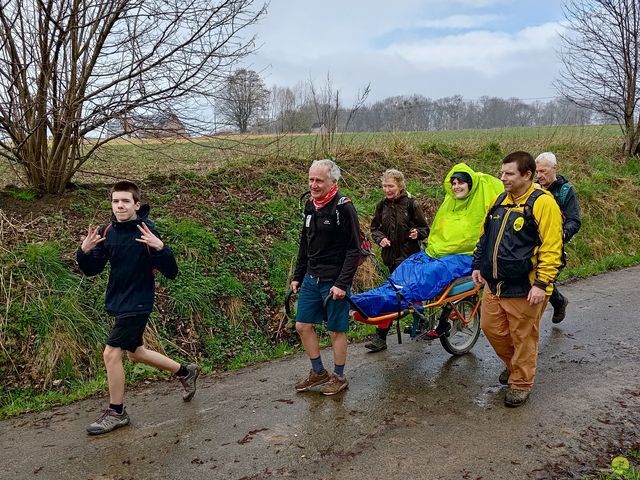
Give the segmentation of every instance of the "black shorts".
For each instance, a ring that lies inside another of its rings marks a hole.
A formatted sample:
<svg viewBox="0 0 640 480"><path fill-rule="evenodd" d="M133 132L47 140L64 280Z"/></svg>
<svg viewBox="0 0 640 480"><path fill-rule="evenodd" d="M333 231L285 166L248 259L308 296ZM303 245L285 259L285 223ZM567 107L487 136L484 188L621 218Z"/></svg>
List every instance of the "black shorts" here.
<svg viewBox="0 0 640 480"><path fill-rule="evenodd" d="M139 347L143 345L143 337L146 325L149 318L149 314L136 315L121 317L116 317L114 324L107 339L106 344L110 346L133 352Z"/></svg>

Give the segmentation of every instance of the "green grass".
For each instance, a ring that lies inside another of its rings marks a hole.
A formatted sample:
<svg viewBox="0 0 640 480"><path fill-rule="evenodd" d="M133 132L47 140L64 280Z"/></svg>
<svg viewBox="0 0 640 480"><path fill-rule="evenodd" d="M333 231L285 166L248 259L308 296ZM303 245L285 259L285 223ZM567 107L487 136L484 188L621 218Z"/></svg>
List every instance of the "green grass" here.
<svg viewBox="0 0 640 480"><path fill-rule="evenodd" d="M55 405L66 405L91 396L107 392L107 385L106 376L103 374L91 380L69 384L67 389L55 390L50 390L39 392L28 389L19 389L9 392L4 392L0 391L0 418L6 418L30 411L34 412L43 411L48 409Z"/></svg>
<svg viewBox="0 0 640 480"><path fill-rule="evenodd" d="M10 190L9 193L11 197L17 200L28 201L35 199L37 196L37 192L33 190L27 189L18 189L16 190Z"/></svg>

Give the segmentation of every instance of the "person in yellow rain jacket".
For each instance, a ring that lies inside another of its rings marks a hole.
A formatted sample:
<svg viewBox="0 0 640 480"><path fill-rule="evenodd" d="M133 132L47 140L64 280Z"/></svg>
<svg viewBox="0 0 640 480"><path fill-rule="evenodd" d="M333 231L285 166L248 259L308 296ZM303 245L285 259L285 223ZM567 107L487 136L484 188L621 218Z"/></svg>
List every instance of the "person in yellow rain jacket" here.
<svg viewBox="0 0 640 480"><path fill-rule="evenodd" d="M499 377L500 383L510 385L503 402L509 407L518 407L528 399L534 382L537 363L540 318L545 308L561 265L563 245L561 212L554 198L550 193L535 186L532 180L537 167L532 156L528 152L516 151L503 158L501 179L506 191L499 195L485 217L482 233L474 251L472 277L477 284L486 282L481 307L481 327L490 343L506 367Z"/></svg>
<svg viewBox="0 0 640 480"><path fill-rule="evenodd" d="M459 163L451 168L444 180L445 197L432 223L426 250L411 255L396 267L390 276L380 287L351 296L352 300L370 317L397 310L398 306L397 293L400 293L402 309L413 302L422 301L432 298L457 278L471 275L472 255L486 212L495 198L504 189L501 181L490 175L474 171L464 163ZM443 316L436 329L425 333L427 338L436 338L448 334L452 324ZM387 344L374 338L367 348L374 352L384 349Z"/></svg>
<svg viewBox="0 0 640 480"><path fill-rule="evenodd" d="M498 194L505 189L499 179L491 175L474 171L464 163L460 163L453 166L446 176L443 183L445 192L445 197L433 220L427 242L426 253L433 258L440 258L453 254L463 254L472 255L480 234L481 229L486 213Z"/></svg>

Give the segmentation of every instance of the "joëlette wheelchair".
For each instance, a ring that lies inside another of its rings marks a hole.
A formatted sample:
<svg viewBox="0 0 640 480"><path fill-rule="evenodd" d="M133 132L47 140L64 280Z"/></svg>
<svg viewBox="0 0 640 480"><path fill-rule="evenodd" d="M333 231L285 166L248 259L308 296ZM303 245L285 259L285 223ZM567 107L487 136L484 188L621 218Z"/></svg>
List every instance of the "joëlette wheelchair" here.
<svg viewBox="0 0 640 480"><path fill-rule="evenodd" d="M462 355L468 353L476 343L480 333L480 301L478 293L481 285L475 285L470 275L454 281L435 297L424 301L411 303L404 301L400 292L396 290L398 309L375 317L370 317L349 297L345 297L345 301L349 302L353 319L359 322L372 325L381 328L389 328L396 320L396 327L398 342L402 343L400 320L411 314L413 318L409 334L411 338L417 340L431 340L438 338L446 351L452 355ZM441 320L451 325L447 333L436 337L431 337L426 334L435 330ZM285 310L287 317L291 318L291 301L294 291L289 291L285 298ZM325 315L327 303L334 300L330 294L324 299Z"/></svg>

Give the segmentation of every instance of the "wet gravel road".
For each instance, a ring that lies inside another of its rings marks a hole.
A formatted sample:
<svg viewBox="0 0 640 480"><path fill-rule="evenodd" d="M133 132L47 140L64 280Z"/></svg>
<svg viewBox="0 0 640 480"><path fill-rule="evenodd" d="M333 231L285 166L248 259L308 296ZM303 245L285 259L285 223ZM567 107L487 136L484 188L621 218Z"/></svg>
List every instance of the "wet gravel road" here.
<svg viewBox="0 0 640 480"><path fill-rule="evenodd" d="M571 300L566 321L553 327L548 309L542 320L538 381L529 403L518 409L503 408L504 389L496 381L502 367L483 336L469 355L451 358L439 345L407 341L401 346L391 337L388 351L367 355L362 345L351 345L347 370L351 389L336 398L293 391L293 381L308 372L308 361L301 355L219 376L203 378L193 403L183 404L177 383L161 382L130 393L127 402L133 424L104 436L88 437L84 431L106 399L92 399L40 414L28 414L0 423L0 479L268 479L272 478L331 479L386 479L395 477L429 479L551 479L578 478L595 468L606 467L616 450L640 442L640 266L566 285L563 290ZM329 351L323 353L326 364L331 364Z"/></svg>

